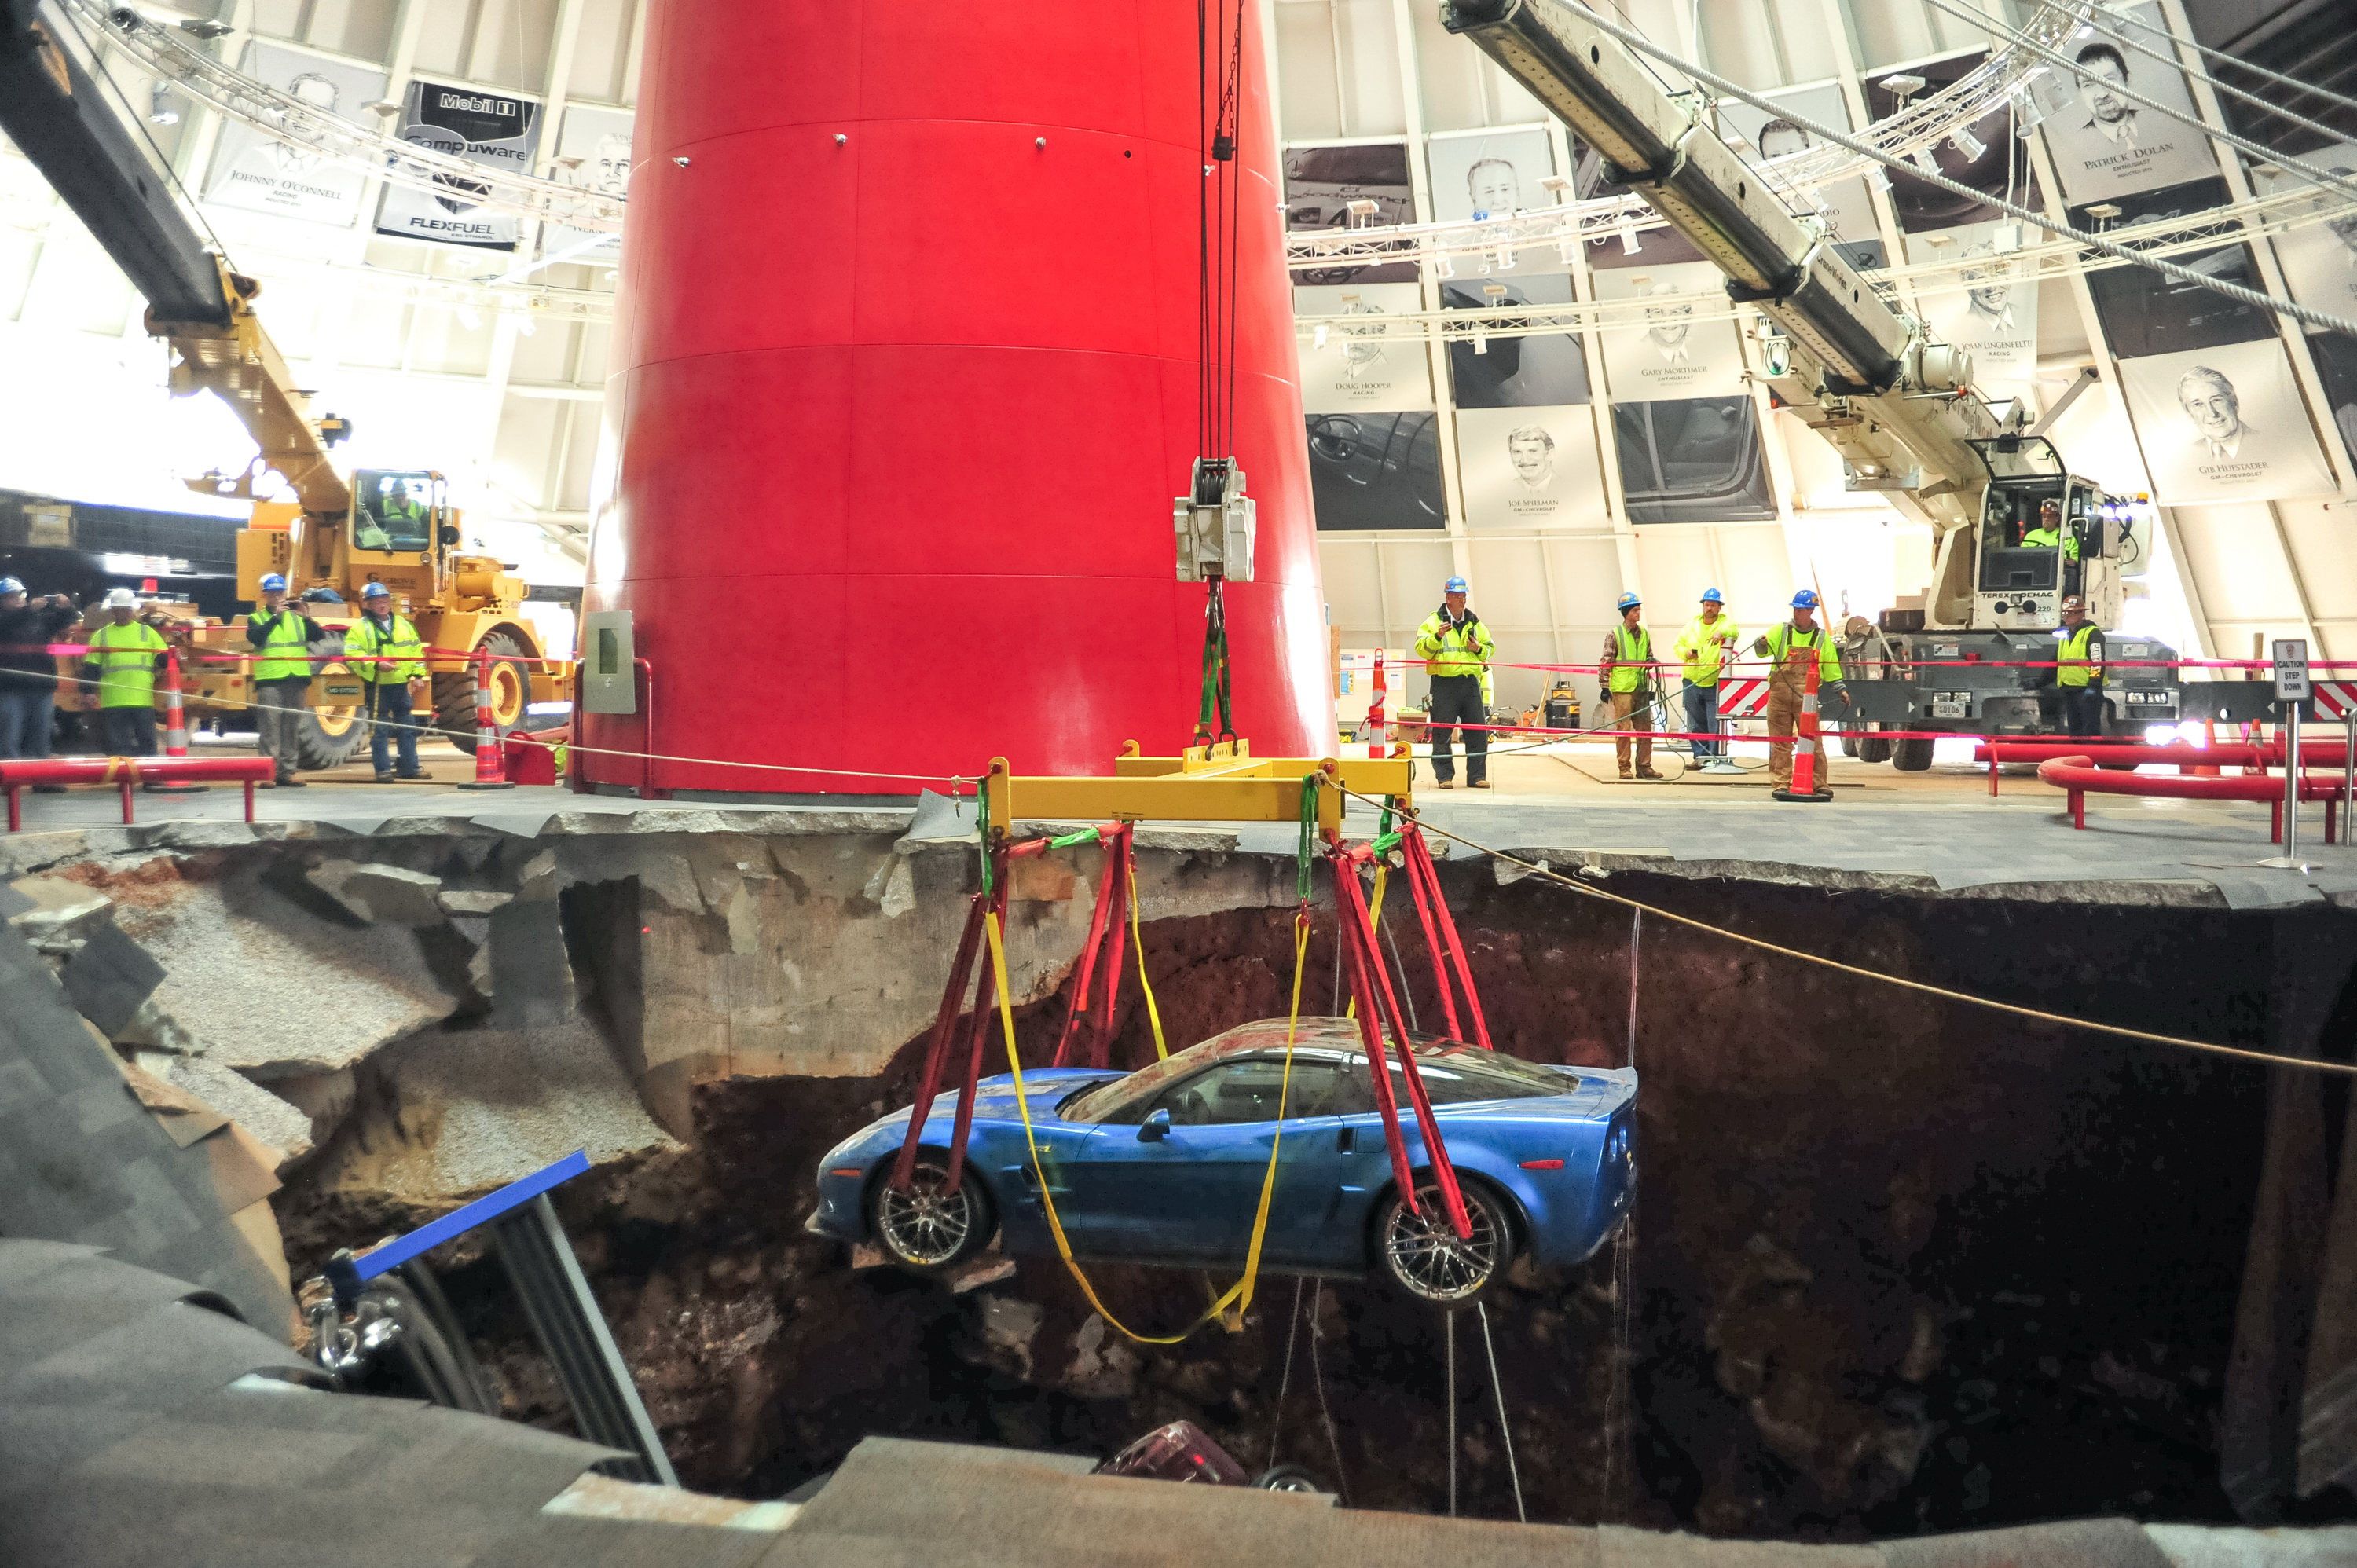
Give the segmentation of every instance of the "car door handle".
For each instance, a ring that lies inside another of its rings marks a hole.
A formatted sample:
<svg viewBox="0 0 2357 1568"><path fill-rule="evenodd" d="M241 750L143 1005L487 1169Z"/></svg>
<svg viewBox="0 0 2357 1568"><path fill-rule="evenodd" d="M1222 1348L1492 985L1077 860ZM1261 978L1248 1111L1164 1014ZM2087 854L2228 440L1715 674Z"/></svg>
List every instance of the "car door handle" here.
<svg viewBox="0 0 2357 1568"><path fill-rule="evenodd" d="M1355 1130L1348 1125L1338 1130L1336 1147L1339 1153L1347 1154L1354 1152L1355 1143Z"/></svg>

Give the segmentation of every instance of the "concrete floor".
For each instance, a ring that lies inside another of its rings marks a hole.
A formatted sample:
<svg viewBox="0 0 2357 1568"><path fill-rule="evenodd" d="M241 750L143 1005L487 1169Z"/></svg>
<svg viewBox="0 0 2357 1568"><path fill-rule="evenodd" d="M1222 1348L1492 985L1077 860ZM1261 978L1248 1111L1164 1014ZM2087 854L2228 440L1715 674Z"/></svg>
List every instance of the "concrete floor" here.
<svg viewBox="0 0 2357 1568"><path fill-rule="evenodd" d="M1649 868L1697 876L1756 877L1938 893L1979 892L2073 901L2267 908L2326 900L2357 906L2357 852L2321 843L2321 809L2306 811L2299 871L2262 869L2254 863L2280 851L2268 842L2265 805L2089 797L2087 831L2072 831L2062 815L2062 796L2025 771L2004 778L1991 799L1986 770L1945 760L1921 775L1835 758L1833 802L1804 806L1770 801L1763 770L1723 777L1690 772L1661 783L1618 781L1609 746L1583 744L1501 752L1491 763L1494 789L1420 792L1428 822L1488 845L1553 862ZM305 823L365 836L403 822L463 822L531 836L561 816L626 816L637 831L657 831L681 812L716 813L732 821L771 814L775 832L813 831L823 818L893 821L893 809L835 801L654 801L536 787L482 793L457 788L474 775L471 759L445 745L426 746L427 783L377 786L364 764L314 776L302 791L259 791L256 831L271 834ZM226 786L190 795L137 795L137 826L123 830L114 791L84 788L61 796L25 796L25 832L0 840L0 866L28 866L141 846L188 847L242 833L241 790ZM1291 828L1254 826L1237 832L1241 848L1289 854ZM1673 753L1658 757L1661 771L1679 775L1685 761Z"/></svg>

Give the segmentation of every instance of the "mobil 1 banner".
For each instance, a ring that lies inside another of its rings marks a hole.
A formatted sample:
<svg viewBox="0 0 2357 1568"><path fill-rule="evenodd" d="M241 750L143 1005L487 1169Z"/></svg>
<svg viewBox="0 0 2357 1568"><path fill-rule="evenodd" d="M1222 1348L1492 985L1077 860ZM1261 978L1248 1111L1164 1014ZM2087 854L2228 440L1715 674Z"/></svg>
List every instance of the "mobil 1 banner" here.
<svg viewBox="0 0 2357 1568"><path fill-rule="evenodd" d="M362 167L332 161L310 150L267 136L243 123L226 121L203 194L212 203L347 227L355 218L368 175ZM243 58L244 73L322 112L352 121L362 119L364 105L382 99L388 78L381 71L257 41L249 44Z"/></svg>
<svg viewBox="0 0 2357 1568"><path fill-rule="evenodd" d="M2282 343L2273 338L2119 361L2120 377L2157 494L2174 503L2294 499L2331 493L2335 484L2315 438Z"/></svg>
<svg viewBox="0 0 2357 1568"><path fill-rule="evenodd" d="M2036 369L2039 285L2032 270L2017 254L2022 240L2021 225L2007 220L1908 237L1910 262L1954 268L1948 275L1919 278L1912 286L1927 326L1934 338L1971 351L1975 383L2013 396L2033 389Z"/></svg>
<svg viewBox="0 0 2357 1568"><path fill-rule="evenodd" d="M2063 85L2072 96L2045 118L2042 127L2066 199L2073 204L2093 202L2212 176L2219 166L2207 135L2190 123L2197 115L2182 73L2118 38L2135 38L2149 48L2160 33L2134 25L2141 22L2165 32L2159 5L2147 3L2121 8L2128 22L2106 24L2108 36L2080 36L2064 47L2075 68ZM2138 98L2161 107L2146 107Z"/></svg>
<svg viewBox="0 0 2357 1568"><path fill-rule="evenodd" d="M540 134L541 103L509 93L422 81L412 81L404 99L402 140L482 166L515 174L531 173ZM377 232L490 249L514 250L521 222L516 215L479 206L486 188L457 177L441 179L432 193L404 187L388 188L380 210Z"/></svg>

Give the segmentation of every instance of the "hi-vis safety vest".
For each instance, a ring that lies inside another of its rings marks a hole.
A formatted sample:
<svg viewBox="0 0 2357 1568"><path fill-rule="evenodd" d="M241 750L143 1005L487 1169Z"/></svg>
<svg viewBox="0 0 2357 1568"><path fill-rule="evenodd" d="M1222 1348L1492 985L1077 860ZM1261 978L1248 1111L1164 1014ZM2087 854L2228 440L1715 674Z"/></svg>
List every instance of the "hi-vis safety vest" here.
<svg viewBox="0 0 2357 1568"><path fill-rule="evenodd" d="M153 706L155 695L156 658L167 649L166 639L153 628L135 619L123 626L108 622L88 634L86 661L99 668L99 707L103 708Z"/></svg>
<svg viewBox="0 0 2357 1568"><path fill-rule="evenodd" d="M310 677L313 668L307 653L304 617L291 607L282 609L266 628L259 647L261 651L252 666L252 680L260 682Z"/></svg>
<svg viewBox="0 0 2357 1568"><path fill-rule="evenodd" d="M1706 622L1698 615L1693 618L1674 650L1684 659L1684 674L1688 684L1714 688L1719 683L1723 667L1723 649L1734 646L1738 639L1738 629L1731 618L1723 612L1714 620Z"/></svg>
<svg viewBox="0 0 2357 1568"><path fill-rule="evenodd" d="M424 677L423 643L409 618L395 614L382 625L365 616L350 627L345 635L344 651L353 657L352 670L364 681L376 685L401 683Z"/></svg>
<svg viewBox="0 0 2357 1568"><path fill-rule="evenodd" d="M2060 641L2056 679L2058 686L2071 688L2085 687L2102 673L2101 651L2091 648L2102 632L2092 620L2072 630L2067 630Z"/></svg>
<svg viewBox="0 0 2357 1568"><path fill-rule="evenodd" d="M1821 683L1842 680L1842 671L1834 642L1824 628L1815 626L1803 632L1788 620L1777 624L1762 639L1773 665L1770 679L1791 679L1789 658L1793 650L1817 649Z"/></svg>
<svg viewBox="0 0 2357 1568"><path fill-rule="evenodd" d="M1486 674L1488 662L1494 653L1494 645L1477 618L1469 614L1461 625L1452 624L1443 610L1435 612L1420 625L1415 651L1427 661L1429 674L1436 678Z"/></svg>
<svg viewBox="0 0 2357 1568"><path fill-rule="evenodd" d="M1624 624L1612 628L1617 658L1609 677L1608 690L1614 693L1635 693L1645 683L1652 657L1650 630L1641 626L1632 630Z"/></svg>

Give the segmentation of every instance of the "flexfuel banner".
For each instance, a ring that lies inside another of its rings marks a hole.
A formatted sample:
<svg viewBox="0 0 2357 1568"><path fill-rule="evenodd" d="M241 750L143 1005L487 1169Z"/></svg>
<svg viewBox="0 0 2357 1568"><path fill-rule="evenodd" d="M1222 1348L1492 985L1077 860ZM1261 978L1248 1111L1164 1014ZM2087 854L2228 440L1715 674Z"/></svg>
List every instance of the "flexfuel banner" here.
<svg viewBox="0 0 2357 1568"><path fill-rule="evenodd" d="M523 174L532 170L541 128L541 103L514 94L419 80L412 82L404 98L402 139L491 168ZM514 215L479 207L485 188L455 177L442 181L433 193L404 188L387 188L376 229L381 233L490 249L514 250L521 220Z"/></svg>

